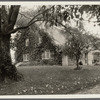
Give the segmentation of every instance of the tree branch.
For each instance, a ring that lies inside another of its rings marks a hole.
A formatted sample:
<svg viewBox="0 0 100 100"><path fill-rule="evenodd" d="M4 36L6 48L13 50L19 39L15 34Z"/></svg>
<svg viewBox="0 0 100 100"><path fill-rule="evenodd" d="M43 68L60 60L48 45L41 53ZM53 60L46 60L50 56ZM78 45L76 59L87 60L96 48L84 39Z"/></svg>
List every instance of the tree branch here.
<svg viewBox="0 0 100 100"><path fill-rule="evenodd" d="M30 26L36 22L40 21L44 21L42 20L37 20L33 21L33 22L28 24L28 25L16 28L10 31L8 34L14 33L18 31L19 30L28 28Z"/></svg>
<svg viewBox="0 0 100 100"><path fill-rule="evenodd" d="M8 21L9 23L8 29L11 30L12 30L16 22L18 15L20 6L14 5L12 6L11 7L9 13Z"/></svg>
<svg viewBox="0 0 100 100"><path fill-rule="evenodd" d="M50 20L39 19L35 20L27 25L28 26L19 27L14 29L7 34L9 34L17 32L19 30L28 28L30 26L36 22L41 21L50 21L48 22L52 21ZM61 23L60 22L56 22L65 28L65 30L71 34L70 29Z"/></svg>
<svg viewBox="0 0 100 100"><path fill-rule="evenodd" d="M20 13L19 13L20 15L26 17L24 18L32 19L24 14Z"/></svg>
<svg viewBox="0 0 100 100"><path fill-rule="evenodd" d="M53 6L49 8L44 11L39 13L32 18L30 22L32 21L40 15L48 11L55 6L53 4Z"/></svg>
<svg viewBox="0 0 100 100"><path fill-rule="evenodd" d="M51 8L55 6L53 6L42 12L41 12L36 15L30 20L30 22L28 23L28 25L25 26L19 27L12 30L10 32L8 32L8 34L14 33L17 32L18 30L27 28L36 22L38 22L38 21L48 21L48 22L51 22L52 21L52 19L50 20L50 19L42 19L43 17L39 18L39 19L36 19L36 18L45 12L46 12L51 9ZM64 25L61 22L55 22L64 27L67 32L71 34L70 29L66 25ZM55 18L54 20L56 20ZM36 20L35 19L36 19Z"/></svg>
<svg viewBox="0 0 100 100"><path fill-rule="evenodd" d="M39 13L33 17L30 21L28 25L21 27L17 27L19 28L14 29L7 33L10 34L16 32L21 29L23 29L27 28L33 24L34 23L40 21L45 21L40 19L35 20L36 18L45 12L49 11L50 9L54 7L54 4L53 6L49 8L44 11Z"/></svg>

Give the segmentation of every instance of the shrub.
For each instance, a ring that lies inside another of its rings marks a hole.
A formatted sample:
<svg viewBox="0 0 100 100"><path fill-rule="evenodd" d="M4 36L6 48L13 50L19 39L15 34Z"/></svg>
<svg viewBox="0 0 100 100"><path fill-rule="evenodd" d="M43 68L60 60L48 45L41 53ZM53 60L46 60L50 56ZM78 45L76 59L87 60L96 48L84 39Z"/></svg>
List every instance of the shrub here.
<svg viewBox="0 0 100 100"><path fill-rule="evenodd" d="M54 65L55 63L53 59L43 59L42 61L41 59L41 64L44 65Z"/></svg>

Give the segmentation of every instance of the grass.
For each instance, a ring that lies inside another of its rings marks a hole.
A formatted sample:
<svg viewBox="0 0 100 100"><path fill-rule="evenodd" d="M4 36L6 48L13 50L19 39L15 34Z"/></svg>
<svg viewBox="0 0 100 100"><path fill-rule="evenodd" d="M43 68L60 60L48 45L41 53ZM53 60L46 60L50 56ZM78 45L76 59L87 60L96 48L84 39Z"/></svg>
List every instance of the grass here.
<svg viewBox="0 0 100 100"><path fill-rule="evenodd" d="M24 80L19 82L1 83L0 86L0 95L33 95L50 94L72 94L81 89L87 88L88 87L93 86L99 83L100 81L100 66L83 66L82 70L72 70L75 68L71 66L69 67L65 66L20 66L22 67L18 67L19 72L21 72L24 76Z"/></svg>

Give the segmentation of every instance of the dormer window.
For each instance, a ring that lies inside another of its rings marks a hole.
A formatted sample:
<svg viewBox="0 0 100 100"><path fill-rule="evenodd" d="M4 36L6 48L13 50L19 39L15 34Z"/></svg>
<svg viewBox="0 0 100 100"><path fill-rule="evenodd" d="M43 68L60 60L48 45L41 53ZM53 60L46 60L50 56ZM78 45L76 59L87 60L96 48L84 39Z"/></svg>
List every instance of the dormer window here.
<svg viewBox="0 0 100 100"><path fill-rule="evenodd" d="M25 46L29 46L29 39L26 39L25 42Z"/></svg>

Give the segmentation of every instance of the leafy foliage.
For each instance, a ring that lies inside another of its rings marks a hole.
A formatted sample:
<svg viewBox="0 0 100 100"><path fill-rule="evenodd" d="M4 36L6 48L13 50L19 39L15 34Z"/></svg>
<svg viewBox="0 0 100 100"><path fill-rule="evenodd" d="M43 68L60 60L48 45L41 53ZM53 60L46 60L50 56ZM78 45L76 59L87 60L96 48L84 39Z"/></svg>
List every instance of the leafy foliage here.
<svg viewBox="0 0 100 100"><path fill-rule="evenodd" d="M14 42L14 44L16 47L17 48L16 53L16 60L19 62L24 60L22 58L23 54L28 53L29 53L30 57L30 61L32 62L36 61L42 63L44 62L41 62L41 60L42 58L41 57L42 53L46 50L51 50L49 51L53 52L53 54L55 59L49 62L48 60L48 64L50 64L50 62L55 62L52 64L61 64L61 52L58 50L60 50L59 46L57 46L54 42L53 36L52 38L47 32L44 32L44 30L40 30L38 26L35 24L31 26L30 29L28 29L22 32L25 32L21 34L19 39L18 40L17 35ZM26 47L25 45L25 41L28 37L29 41L29 46ZM38 42L39 38L41 38L41 43Z"/></svg>
<svg viewBox="0 0 100 100"><path fill-rule="evenodd" d="M64 54L67 55L72 59L76 59L77 68L79 66L78 63L79 65L79 61L82 57L84 53L85 54L86 53L87 55L90 51L98 48L98 45L95 43L100 39L98 39L95 37L91 35L86 34L88 33L83 34L81 31L76 28L73 28L71 32L72 32L70 36L68 37L67 37L64 49L63 50Z"/></svg>
<svg viewBox="0 0 100 100"><path fill-rule="evenodd" d="M67 42L65 43L65 47L63 51L65 55L66 54L70 57L71 57L72 60L73 58L76 59L76 64L80 63L79 62L80 57L81 59L83 48L84 50L85 41L84 41L82 33L79 32L79 30L74 30L74 34L73 32L71 36L67 38ZM77 64L77 66L78 66L78 65Z"/></svg>
<svg viewBox="0 0 100 100"><path fill-rule="evenodd" d="M89 18L93 18L95 15L99 22L100 12L100 6L98 5L82 5L82 7L80 9L81 13L82 12L86 11L88 14L91 14L91 17Z"/></svg>

